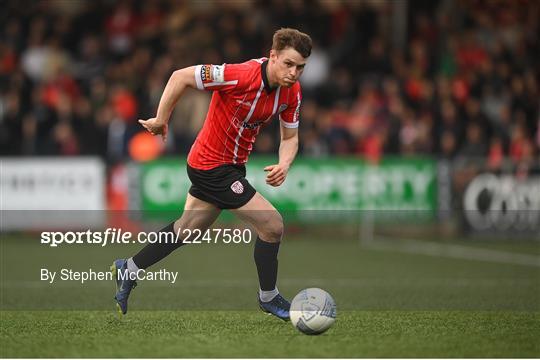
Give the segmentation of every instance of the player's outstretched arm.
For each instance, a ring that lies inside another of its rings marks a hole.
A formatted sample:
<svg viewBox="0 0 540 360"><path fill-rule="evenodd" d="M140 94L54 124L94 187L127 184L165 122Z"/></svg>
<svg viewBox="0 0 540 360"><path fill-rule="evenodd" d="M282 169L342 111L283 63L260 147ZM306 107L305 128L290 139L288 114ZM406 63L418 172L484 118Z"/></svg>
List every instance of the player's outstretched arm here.
<svg viewBox="0 0 540 360"><path fill-rule="evenodd" d="M161 135L165 142L168 129L168 122L171 114L177 102L182 95L186 87L196 88L195 71L195 67L193 66L174 71L168 81L161 98L158 108L156 117L145 120L139 120L139 123L153 135Z"/></svg>
<svg viewBox="0 0 540 360"><path fill-rule="evenodd" d="M285 180L289 169L297 153L299 140L298 139L298 128L287 128L281 125L281 139L279 151L279 163L275 165L271 165L264 168L264 170L268 172L266 179L266 183L276 187L281 185Z"/></svg>

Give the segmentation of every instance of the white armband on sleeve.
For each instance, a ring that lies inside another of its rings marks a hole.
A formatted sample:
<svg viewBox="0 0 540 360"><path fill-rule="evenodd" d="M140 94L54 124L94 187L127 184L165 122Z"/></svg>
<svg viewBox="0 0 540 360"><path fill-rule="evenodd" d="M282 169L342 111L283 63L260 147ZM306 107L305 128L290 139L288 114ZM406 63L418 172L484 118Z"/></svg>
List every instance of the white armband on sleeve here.
<svg viewBox="0 0 540 360"><path fill-rule="evenodd" d="M202 90L204 90L204 88L202 79L201 74L203 65L197 65L195 68L195 77L197 89Z"/></svg>

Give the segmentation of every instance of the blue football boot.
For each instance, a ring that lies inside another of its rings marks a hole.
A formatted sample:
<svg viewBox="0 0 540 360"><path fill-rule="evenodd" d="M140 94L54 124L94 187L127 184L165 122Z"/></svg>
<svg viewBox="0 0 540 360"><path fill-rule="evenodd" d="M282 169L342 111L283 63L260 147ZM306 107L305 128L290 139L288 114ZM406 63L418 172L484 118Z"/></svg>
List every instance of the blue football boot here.
<svg viewBox="0 0 540 360"><path fill-rule="evenodd" d="M129 278L123 279L119 276L119 272L126 275L127 269L127 259L118 259L113 262L110 268L112 275L116 282L116 292L115 299L117 303L117 307L120 314L124 315L127 313L128 305L128 300L131 290L136 287L137 284L135 280L130 280Z"/></svg>
<svg viewBox="0 0 540 360"><path fill-rule="evenodd" d="M290 309L291 304L278 293L271 301L267 302L262 302L258 295L259 306L261 310L267 313L275 316L282 320L287 321L291 320L289 315Z"/></svg>

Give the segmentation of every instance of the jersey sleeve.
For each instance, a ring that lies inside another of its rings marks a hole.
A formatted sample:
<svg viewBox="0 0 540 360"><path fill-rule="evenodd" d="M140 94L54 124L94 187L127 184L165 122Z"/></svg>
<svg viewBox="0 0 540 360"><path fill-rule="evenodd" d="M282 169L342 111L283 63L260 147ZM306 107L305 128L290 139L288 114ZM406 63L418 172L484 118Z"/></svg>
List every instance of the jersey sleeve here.
<svg viewBox="0 0 540 360"><path fill-rule="evenodd" d="M293 93L292 93L287 105L288 105L284 111L279 114L279 118L282 126L289 128L297 128L299 125L299 118L301 102L302 98L301 93L299 85Z"/></svg>
<svg viewBox="0 0 540 360"><path fill-rule="evenodd" d="M229 91L241 88L243 84L243 77L244 69L242 64L230 64L214 65L208 64L206 65L197 65L195 68L195 76L197 88L201 90L216 91Z"/></svg>

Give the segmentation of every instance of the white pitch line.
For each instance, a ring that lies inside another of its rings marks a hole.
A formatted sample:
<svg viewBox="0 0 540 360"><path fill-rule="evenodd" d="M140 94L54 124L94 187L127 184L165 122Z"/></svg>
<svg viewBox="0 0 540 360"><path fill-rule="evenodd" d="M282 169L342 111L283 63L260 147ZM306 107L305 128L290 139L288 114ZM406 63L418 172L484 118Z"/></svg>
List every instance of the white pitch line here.
<svg viewBox="0 0 540 360"><path fill-rule="evenodd" d="M372 250L393 251L431 256L445 257L459 259L508 264L535 267L540 267L540 257L532 255L515 253L497 250L485 249L474 247L452 244L440 244L432 243L410 239L395 239L378 236L374 240L367 243L362 243L362 246Z"/></svg>

